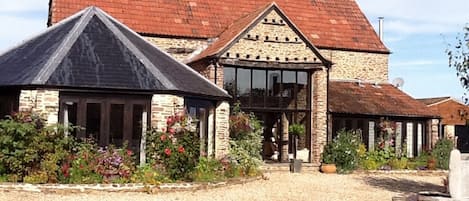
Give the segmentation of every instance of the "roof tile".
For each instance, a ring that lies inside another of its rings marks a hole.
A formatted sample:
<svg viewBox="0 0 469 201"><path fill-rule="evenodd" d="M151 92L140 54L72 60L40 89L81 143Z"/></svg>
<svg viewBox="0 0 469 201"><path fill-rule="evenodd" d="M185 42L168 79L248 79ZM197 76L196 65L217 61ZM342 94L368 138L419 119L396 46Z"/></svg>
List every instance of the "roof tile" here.
<svg viewBox="0 0 469 201"><path fill-rule="evenodd" d="M160 0L156 1L138 0L126 1L104 0L52 0L51 22L55 23L90 5L98 6L137 32L142 33L185 37L212 38L216 37L237 20L266 4L272 2L271 0L220 0L216 1L206 0L184 0L176 1ZM319 48L335 48L386 53L390 52L379 39L373 28L364 15L355 1L351 0L299 0L295 1L287 0L275 0L277 4L308 38ZM173 23L176 18L187 19L187 23ZM341 22L340 31L334 29L338 24L333 23L329 20L333 18L335 22ZM210 26L203 26L201 21L206 21ZM351 38L356 38L358 42L354 42ZM319 37L310 37L315 34ZM157 20L158 17L165 20ZM229 10L229 14L225 13Z"/></svg>

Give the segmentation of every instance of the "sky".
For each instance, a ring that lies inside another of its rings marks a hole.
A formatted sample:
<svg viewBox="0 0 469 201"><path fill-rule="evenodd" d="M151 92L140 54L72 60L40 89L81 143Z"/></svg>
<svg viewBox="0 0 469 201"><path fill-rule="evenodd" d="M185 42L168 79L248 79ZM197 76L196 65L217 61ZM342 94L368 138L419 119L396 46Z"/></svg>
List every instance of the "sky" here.
<svg viewBox="0 0 469 201"><path fill-rule="evenodd" d="M469 13L467 9L469 5L469 0L454 0L448 1L432 0L356 0L364 13L377 31L378 27L378 17L384 17L384 43L392 53L389 58L389 81L392 82L396 78L402 78L405 84L400 88L413 97L418 98L450 96L460 100L465 92L458 81L455 70L448 67L448 58L445 52L449 44L454 44L457 36L469 22ZM49 0L0 0L0 46L0 54L46 29Z"/></svg>

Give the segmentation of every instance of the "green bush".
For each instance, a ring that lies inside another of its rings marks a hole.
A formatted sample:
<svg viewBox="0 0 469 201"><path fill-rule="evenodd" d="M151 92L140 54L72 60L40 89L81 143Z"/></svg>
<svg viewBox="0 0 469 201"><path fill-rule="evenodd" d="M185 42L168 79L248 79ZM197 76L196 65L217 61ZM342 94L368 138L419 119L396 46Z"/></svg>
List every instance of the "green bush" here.
<svg viewBox="0 0 469 201"><path fill-rule="evenodd" d="M204 157L200 157L199 161L192 174L193 175L193 179L194 181L207 182L217 181L223 179L224 179L224 175L222 163L216 159Z"/></svg>
<svg viewBox="0 0 469 201"><path fill-rule="evenodd" d="M453 141L449 139L444 138L437 141L434 148L433 149L431 154L436 160L436 164L437 168L443 169L447 170L449 167L449 163L450 153L454 146Z"/></svg>
<svg viewBox="0 0 469 201"><path fill-rule="evenodd" d="M243 172L242 175L250 175L257 174L258 168L262 162L261 156L262 144L262 134L263 130L261 125L254 115L249 115L238 111L238 112L230 116L230 150L228 155L232 163L237 166Z"/></svg>
<svg viewBox="0 0 469 201"><path fill-rule="evenodd" d="M198 135L193 127L191 118L185 114L177 114L179 115L172 116L167 119L167 128L162 132L155 129L150 130L147 134L146 147L146 151L148 162L155 165L162 165L167 176L173 180L190 179L190 175L196 166L200 154L199 151L199 139Z"/></svg>
<svg viewBox="0 0 469 201"><path fill-rule="evenodd" d="M295 124L297 123L290 125L289 128L289 133L295 136L303 136L305 133L305 126L302 124Z"/></svg>
<svg viewBox="0 0 469 201"><path fill-rule="evenodd" d="M36 115L28 113L18 113L13 115L9 118L4 120L0 120L0 163L2 167L0 167L1 174L5 174L13 180L22 181L25 177L29 175L28 180L42 183L46 182L57 182L60 165L70 154L74 145L74 141L73 137L65 137L63 127L57 126L51 126L45 127L44 120ZM44 179L44 172L47 176L47 179ZM40 174L42 179L36 179Z"/></svg>
<svg viewBox="0 0 469 201"><path fill-rule="evenodd" d="M361 142L360 135L354 131L350 131L340 130L338 133L336 138L328 145L326 145L322 157L323 162L329 162L334 161L337 167L338 173L346 173L351 171L357 168L359 161L358 151L359 151Z"/></svg>
<svg viewBox="0 0 469 201"><path fill-rule="evenodd" d="M363 159L360 164L362 165L360 167L365 170L375 170L379 169L381 165L374 160L369 158L367 159Z"/></svg>
<svg viewBox="0 0 469 201"><path fill-rule="evenodd" d="M133 183L141 183L151 185L158 185L164 182L171 182L171 179L170 179L163 174L162 170L161 170L156 167L152 167L151 165L147 164L143 166L139 166L131 177L130 181Z"/></svg>
<svg viewBox="0 0 469 201"><path fill-rule="evenodd" d="M403 158L398 159L400 158L393 158L389 161L389 165L390 165L392 169L397 170L406 169L407 167L408 159L405 157L401 157Z"/></svg>

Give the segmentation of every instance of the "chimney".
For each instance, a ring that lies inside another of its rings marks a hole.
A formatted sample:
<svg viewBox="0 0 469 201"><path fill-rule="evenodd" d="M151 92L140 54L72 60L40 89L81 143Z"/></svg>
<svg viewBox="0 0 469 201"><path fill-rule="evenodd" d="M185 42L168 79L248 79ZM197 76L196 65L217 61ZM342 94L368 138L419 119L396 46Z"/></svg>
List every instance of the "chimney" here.
<svg viewBox="0 0 469 201"><path fill-rule="evenodd" d="M379 23L379 38L382 42L383 40L383 25L384 17L378 17Z"/></svg>

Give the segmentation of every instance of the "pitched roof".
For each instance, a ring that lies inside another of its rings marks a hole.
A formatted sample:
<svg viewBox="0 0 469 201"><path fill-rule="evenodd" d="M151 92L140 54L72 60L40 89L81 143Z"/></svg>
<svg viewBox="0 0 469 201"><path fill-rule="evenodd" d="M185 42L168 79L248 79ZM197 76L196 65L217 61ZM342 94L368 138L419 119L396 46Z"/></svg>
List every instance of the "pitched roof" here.
<svg viewBox="0 0 469 201"><path fill-rule="evenodd" d="M438 117L438 113L428 107L422 103L414 99L391 84L379 84L378 86L368 83L361 83L346 81L331 81L329 88L329 110L334 113L355 114L359 114L385 116L423 117Z"/></svg>
<svg viewBox="0 0 469 201"><path fill-rule="evenodd" d="M86 88L141 90L146 91L180 93L213 97L230 97L226 92L206 79L189 67L179 62L144 39L139 35L105 13L101 9L94 7L89 7L51 27L38 36L0 55L0 86L40 86Z"/></svg>
<svg viewBox="0 0 469 201"><path fill-rule="evenodd" d="M203 38L214 38L218 36L233 23L238 20L273 1L271 0L219 0L215 1L211 0L170 1L162 0L153 1L139 0L126 1L104 0L51 0L49 23L55 23L85 7L92 5L100 7L137 32L144 34L171 36ZM276 0L275 2L284 10L286 14L308 38L314 44L319 48L328 48L373 52L388 53L390 52L379 39L373 28L360 9L357 3L353 0Z"/></svg>
<svg viewBox="0 0 469 201"><path fill-rule="evenodd" d="M284 21L295 30L302 40L304 40L307 45L322 62L331 62L322 57L322 56L316 48L296 27L285 15L275 2L272 2L260 8L236 21L232 24L224 31L218 36L217 40L208 47L194 58L190 61L195 61L199 60L203 58L214 56L219 56L224 53L227 49L236 43L238 39L242 37L242 34L250 30L255 25L261 21L269 12L274 10L286 19Z"/></svg>
<svg viewBox="0 0 469 201"><path fill-rule="evenodd" d="M452 99L451 97L434 97L430 98L426 98L416 99L427 105L430 105L438 103L444 101Z"/></svg>
<svg viewBox="0 0 469 201"><path fill-rule="evenodd" d="M441 123L445 125L466 125L469 119L469 107L463 103L457 100L450 97L438 97L434 98L416 99L427 104L428 107L438 112L442 119Z"/></svg>

